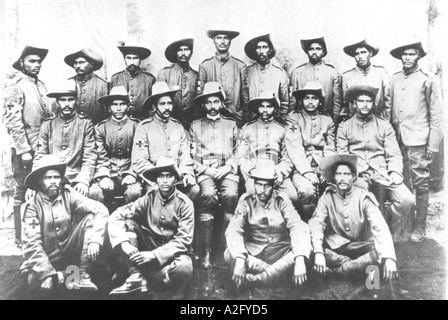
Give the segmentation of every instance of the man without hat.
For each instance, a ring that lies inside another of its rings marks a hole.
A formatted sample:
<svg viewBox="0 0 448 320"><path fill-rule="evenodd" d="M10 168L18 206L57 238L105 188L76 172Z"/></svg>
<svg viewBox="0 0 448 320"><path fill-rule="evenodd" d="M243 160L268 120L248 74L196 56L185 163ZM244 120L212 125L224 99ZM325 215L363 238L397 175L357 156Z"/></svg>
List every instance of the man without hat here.
<svg viewBox="0 0 448 320"><path fill-rule="evenodd" d="M90 48L85 47L74 53L67 55L64 59L67 65L75 69L76 74L77 75L68 79L75 81L75 89L78 93L77 108L77 112L80 114L87 114L95 125L107 118L107 111L106 106L103 105L97 100L108 93L108 85L106 81L94 73L94 71L99 70L103 64L103 59L99 54Z"/></svg>
<svg viewBox="0 0 448 320"><path fill-rule="evenodd" d="M356 65L355 67L344 72L342 76L343 104L343 108L341 111L339 120L352 116L355 112L355 108L347 98L346 93L349 88L355 85L367 85L373 87L378 88L378 92L375 98L375 106L376 104L375 114L389 121L390 119L391 107L390 84L390 78L384 67L373 65L370 60L379 52L379 48L370 43L368 40L365 39L349 46L344 47L344 52L355 59Z"/></svg>
<svg viewBox="0 0 448 320"><path fill-rule="evenodd" d="M12 140L11 161L14 178L16 184L14 194L14 201L13 208L15 232L15 241L18 246L21 242L21 230L20 207L25 201L26 187L24 183L25 176L30 173L38 139L39 129L43 121L48 117L52 115L53 111L49 100L46 96L47 90L44 83L37 78L48 50L30 46L26 46L22 51L18 59L14 62L13 67L20 72L17 76L12 79L6 86L4 93L3 117L5 126Z"/></svg>
<svg viewBox="0 0 448 320"><path fill-rule="evenodd" d="M252 39L246 43L244 50L247 56L255 62L247 68L248 72L249 98L251 100L263 96L266 91L274 92L280 101L279 111L274 118L279 122L285 123L289 110L289 89L287 73L277 63L272 60L275 56L276 52L269 34L267 34ZM252 113L250 120L256 119L256 114Z"/></svg>
<svg viewBox="0 0 448 320"><path fill-rule="evenodd" d="M403 69L393 75L391 83L392 109L392 121L404 158L404 182L410 189L410 179L416 194L416 214L415 229L411 237L411 241L420 242L426 238L426 221L429 204L429 186L430 166L435 155L439 150L443 134L442 127L443 120L442 99L440 85L437 78L426 73L420 68L418 63L426 54L421 42L415 39L410 39L404 44L394 49L390 52L393 57L402 61Z"/></svg>
<svg viewBox="0 0 448 320"><path fill-rule="evenodd" d="M192 261L190 257L194 226L194 209L192 201L175 187L176 181L183 180L174 159L161 157L153 167L144 171L143 177L158 184L158 189L154 189L134 202L119 208L110 217L108 230L112 246L123 260L124 272L127 278L123 285L111 291L110 295L120 295L138 291L144 292L157 286L163 286L178 289L183 287L193 271Z"/></svg>
<svg viewBox="0 0 448 320"><path fill-rule="evenodd" d="M24 245L23 249L25 261L21 267L21 273L27 275L28 282L31 290L40 289L47 293L59 287L67 285L66 279L69 274L65 273L66 268L70 266L78 266L80 279L74 282L69 282L69 289L80 289L84 291L98 291L97 287L91 280L91 273L94 267L93 263L99 261L104 243L108 219L108 210L104 205L81 195L66 184L65 174L67 166L66 162L62 163L57 155L43 155L33 170L25 179L27 187L35 191L35 196L26 203L24 213Z"/></svg>
<svg viewBox="0 0 448 320"><path fill-rule="evenodd" d="M101 104L105 105L109 110L110 118L99 123L95 128L96 145L98 154L98 158L94 176L94 182L90 188L89 193L91 198L104 203L111 208L115 196L123 196L125 204L135 200L140 196L142 187L140 182L137 179L137 174L132 170L131 161L134 134L139 121L136 119L127 115L129 104L129 99L128 94L123 86L118 86L111 89L110 94L99 98Z"/></svg>
<svg viewBox="0 0 448 320"><path fill-rule="evenodd" d="M308 62L299 66L292 71L290 79L291 79L290 85L293 91L304 88L307 83L312 82L320 83L324 96L322 104L321 111L334 119L334 115L340 113L342 101L341 82L341 76L336 70L334 66L322 60L328 54L326 43L324 37L314 37L300 40L302 48L307 55L309 60ZM296 109L302 110L302 105L297 103L296 97L293 94L290 99L290 108L291 112Z"/></svg>
<svg viewBox="0 0 448 320"><path fill-rule="evenodd" d="M196 97L198 84L198 72L192 69L189 63L193 52L194 39L189 38L176 41L170 44L165 51L165 57L173 64L160 70L157 76L157 81L164 81L171 87L177 85L180 89L174 97L173 104L173 112L172 117L180 121L186 130L188 130L192 121L194 120L194 116L198 113L194 107L194 98Z"/></svg>
<svg viewBox="0 0 448 320"><path fill-rule="evenodd" d="M378 203L372 194L355 186L354 183L357 177L357 155L339 154L324 158L319 165L324 179L334 184L326 189L323 195L319 200L316 210L308 223L311 233L311 240L314 252L314 271L321 273L330 272L337 275L350 276L365 273L368 266L381 264L383 278L390 280L398 277L395 251L393 241L388 227L378 207Z"/></svg>
<svg viewBox="0 0 448 320"><path fill-rule="evenodd" d="M273 161L264 159L259 161L257 167L247 174L254 180L255 185L253 192L243 194L240 199L234 215L231 220L226 232L227 248L224 254L225 261L232 266L232 279L238 287L247 284L272 284L288 273L293 273L294 285L302 285L307 279L306 263L311 252L309 228L301 219L287 195L274 189L276 179L276 171Z"/></svg>
<svg viewBox="0 0 448 320"><path fill-rule="evenodd" d="M147 48L141 46L136 43L127 43L120 41L118 44L118 48L123 55L126 69L111 76L110 87L120 86L124 86L128 92L130 100L130 107L129 114L142 121L148 117L148 110L143 109L143 104L146 98L151 95L152 87L155 81L155 77L150 73L142 70L141 65L142 61L151 55L151 51Z"/></svg>
<svg viewBox="0 0 448 320"><path fill-rule="evenodd" d="M219 227L215 221L215 216L223 215L221 230L223 234L235 210L238 199L238 189L239 181L236 151L236 146L238 135L238 129L235 120L221 115L221 111L224 106L224 92L218 82L207 82L204 87L203 93L195 99L196 103L206 110L206 114L203 118L193 122L190 129L190 140L192 144L191 152L194 163L195 172L200 190L200 194L198 200L197 231L202 258L201 265L205 268L211 268L211 253L213 238L213 227ZM223 236L218 241L226 242Z"/></svg>
<svg viewBox="0 0 448 320"><path fill-rule="evenodd" d="M236 121L239 128L244 124L249 121L249 111L247 105L249 101L249 90L247 80L247 67L242 61L231 56L229 52L232 40L238 36L240 32L225 30L207 30L207 36L213 40L216 50L215 55L210 58L203 61L199 66L199 71L200 89L198 94L203 91L205 83L210 82L218 82L222 87L225 93L225 107L222 113L232 118Z"/></svg>
<svg viewBox="0 0 448 320"><path fill-rule="evenodd" d="M295 169L292 176L292 181L298 192L301 205L301 212L302 220L308 221L314 211L316 202L320 191L324 186L323 181L319 179L318 166L323 157L336 153L335 138L335 126L331 117L321 112L324 102L324 94L321 84L317 82L308 82L304 87L291 93L302 107L288 115L287 122L286 147L288 154Z"/></svg>

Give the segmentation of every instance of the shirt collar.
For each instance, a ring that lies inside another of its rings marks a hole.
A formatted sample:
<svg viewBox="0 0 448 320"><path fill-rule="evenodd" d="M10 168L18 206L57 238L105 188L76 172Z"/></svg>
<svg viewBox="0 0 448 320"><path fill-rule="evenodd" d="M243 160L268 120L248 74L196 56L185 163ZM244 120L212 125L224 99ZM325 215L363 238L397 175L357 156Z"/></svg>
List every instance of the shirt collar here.
<svg viewBox="0 0 448 320"><path fill-rule="evenodd" d="M176 69L182 72L187 72L190 70L190 66L191 65L187 64L186 68L182 68L182 66L181 66L177 63L175 63L174 66Z"/></svg>
<svg viewBox="0 0 448 320"><path fill-rule="evenodd" d="M22 71L21 77L25 79L36 84L38 83L38 78L37 76L35 77L29 75L23 72Z"/></svg>
<svg viewBox="0 0 448 320"><path fill-rule="evenodd" d="M404 70L404 69L402 70L405 75L409 75L416 72L420 69L419 65L417 65L417 66L413 68L408 71Z"/></svg>
<svg viewBox="0 0 448 320"><path fill-rule="evenodd" d="M62 201L62 195L61 193L63 189L62 189L59 194L55 199L51 199L46 193L42 191L38 191L37 193L41 198L45 202L54 204L55 202Z"/></svg>
<svg viewBox="0 0 448 320"><path fill-rule="evenodd" d="M164 206L173 200L176 194L177 190L175 189L171 195L168 198L164 198L161 193L159 189L157 192L157 195L161 202L162 206Z"/></svg>
<svg viewBox="0 0 448 320"><path fill-rule="evenodd" d="M312 68L318 67L319 66L323 64L323 63L322 59L321 61L315 64L313 64L309 61L308 60L308 65Z"/></svg>
<svg viewBox="0 0 448 320"><path fill-rule="evenodd" d="M154 119L162 123L168 123L170 119L171 118L165 119L163 119L156 113L155 112Z"/></svg>
<svg viewBox="0 0 448 320"><path fill-rule="evenodd" d="M270 60L266 65L263 66L257 62L256 64L258 69L260 70L264 70L268 69L271 65L272 64Z"/></svg>
<svg viewBox="0 0 448 320"><path fill-rule="evenodd" d="M91 73L87 75L83 78L82 79L78 77L80 76L76 76L76 80L80 82L86 82L93 78L93 74L94 75L92 71Z"/></svg>
<svg viewBox="0 0 448 320"><path fill-rule="evenodd" d="M215 53L215 58L220 62L226 62L228 61L230 57L230 53L228 53L226 57L222 58L216 54Z"/></svg>
<svg viewBox="0 0 448 320"><path fill-rule="evenodd" d="M371 63L365 70L356 65L355 64L355 69L362 73L369 73L371 69L372 65Z"/></svg>
<svg viewBox="0 0 448 320"><path fill-rule="evenodd" d="M63 121L66 123L73 121L76 117L77 113L76 111L72 114L70 118L67 118L63 117L61 112L59 110L58 115L58 117Z"/></svg>
<svg viewBox="0 0 448 320"><path fill-rule="evenodd" d="M113 116L110 117L113 124L120 125L125 125L127 122L129 118L127 115L122 119L120 120L115 119Z"/></svg>
<svg viewBox="0 0 448 320"><path fill-rule="evenodd" d="M269 124L274 122L274 117L273 117L266 121L262 119L261 118L259 115L258 120L259 122L263 124Z"/></svg>
<svg viewBox="0 0 448 320"><path fill-rule="evenodd" d="M221 120L221 116L219 112L218 115L213 119L214 118L209 118L208 114L207 116L206 114L205 118L208 122L215 123L219 122Z"/></svg>
<svg viewBox="0 0 448 320"><path fill-rule="evenodd" d="M129 78L133 77L134 78L138 76L142 71L141 67L139 70L137 70L132 76L128 69L125 69L125 75L128 79Z"/></svg>

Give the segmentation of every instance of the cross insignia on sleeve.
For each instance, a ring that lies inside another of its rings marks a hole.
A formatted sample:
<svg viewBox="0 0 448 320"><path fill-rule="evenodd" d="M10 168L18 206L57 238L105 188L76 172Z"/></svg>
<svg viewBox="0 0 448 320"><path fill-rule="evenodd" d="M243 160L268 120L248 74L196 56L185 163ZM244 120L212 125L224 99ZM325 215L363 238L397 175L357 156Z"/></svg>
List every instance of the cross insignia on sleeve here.
<svg viewBox="0 0 448 320"><path fill-rule="evenodd" d="M11 111L11 110L14 106L14 104L13 103L9 103L7 106L8 110Z"/></svg>
<svg viewBox="0 0 448 320"><path fill-rule="evenodd" d="M290 131L292 131L294 134L296 130L297 132L298 128L296 125L293 125L289 127Z"/></svg>
<svg viewBox="0 0 448 320"><path fill-rule="evenodd" d="M33 230L38 226L39 226L39 224L36 219L33 219L29 225Z"/></svg>
<svg viewBox="0 0 448 320"><path fill-rule="evenodd" d="M36 146L36 150L40 150L43 146L40 140L38 140Z"/></svg>
<svg viewBox="0 0 448 320"><path fill-rule="evenodd" d="M135 144L141 149L148 146L148 144L141 140L140 140Z"/></svg>

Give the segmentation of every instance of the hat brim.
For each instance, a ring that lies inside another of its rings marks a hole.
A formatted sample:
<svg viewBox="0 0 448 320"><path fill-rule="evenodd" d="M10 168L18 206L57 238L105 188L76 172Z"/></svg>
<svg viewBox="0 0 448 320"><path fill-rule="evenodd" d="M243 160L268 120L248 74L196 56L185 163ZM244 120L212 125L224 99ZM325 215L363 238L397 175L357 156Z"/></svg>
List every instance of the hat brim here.
<svg viewBox="0 0 448 320"><path fill-rule="evenodd" d="M421 58L426 56L426 54L427 54L423 48L422 44L419 42L417 43L415 43L398 47L390 51L390 54L395 58L401 60L402 55L403 51L407 50L408 49L415 49L419 50L420 56Z"/></svg>
<svg viewBox="0 0 448 320"><path fill-rule="evenodd" d="M207 97L214 96L219 96L222 102L224 102L225 99L221 91L214 91L216 92L212 92L204 94L198 95L195 99L194 97L194 102L198 104L204 103L203 102Z"/></svg>
<svg viewBox="0 0 448 320"><path fill-rule="evenodd" d="M176 94L179 90L180 89L174 89L176 90L172 90L156 94L153 95L145 99L143 105L143 109L150 108L153 103L158 99L161 97L165 96L169 96L173 99Z"/></svg>
<svg viewBox="0 0 448 320"><path fill-rule="evenodd" d="M20 60L29 55L33 55L33 54L37 55L41 58L42 62L46 57L48 53L49 50L47 49L38 48L34 47L26 46L23 50L19 58L14 62L12 66L18 71L22 71L21 65L20 64Z"/></svg>
<svg viewBox="0 0 448 320"><path fill-rule="evenodd" d="M322 99L324 97L322 89L300 89L293 91L292 94L296 99L300 99L304 97L307 94L312 94L318 96Z"/></svg>
<svg viewBox="0 0 448 320"><path fill-rule="evenodd" d="M376 56L378 54L379 50L379 48L377 47L375 47L363 41L355 44L350 45L343 48L343 51L348 55L352 57L355 57L357 48L364 47L368 49L368 50L372 52L372 57Z"/></svg>
<svg viewBox="0 0 448 320"><path fill-rule="evenodd" d="M47 94L47 97L52 98L57 98L65 96L71 96L77 98L77 91L75 90L65 90L67 91L63 91L51 92Z"/></svg>
<svg viewBox="0 0 448 320"><path fill-rule="evenodd" d="M276 177L267 175L266 172L258 172L256 168L252 170L252 173L249 173L243 170L244 173L250 178L256 180L264 180L273 182L274 181L278 178Z"/></svg>
<svg viewBox="0 0 448 320"><path fill-rule="evenodd" d="M128 54L134 54L139 56L141 60L143 60L147 58L151 55L151 50L148 49L148 48L136 46L118 46L118 48L124 56Z"/></svg>
<svg viewBox="0 0 448 320"><path fill-rule="evenodd" d="M129 96L127 95L120 95L116 94L118 95L108 95L98 98L98 102L104 105L109 105L115 100L120 100L124 101L129 104L130 103Z"/></svg>
<svg viewBox="0 0 448 320"><path fill-rule="evenodd" d="M365 94L375 99L378 93L379 89L370 86L362 85L356 85L347 89L346 94L346 100L350 102L355 100L359 94Z"/></svg>
<svg viewBox="0 0 448 320"><path fill-rule="evenodd" d="M276 55L276 51L270 38L269 34L265 35L263 35L250 40L245 44L244 50L247 56L251 59L255 61L257 60L256 49L258 42L263 41L268 43L271 49L268 59L272 59Z"/></svg>
<svg viewBox="0 0 448 320"><path fill-rule="evenodd" d="M324 55L321 57L325 57L327 54L328 53L326 43L323 37L319 38L309 39L305 39L301 40L301 46L305 53L308 54L308 50L309 46L313 43L318 43L321 45L324 52Z"/></svg>
<svg viewBox="0 0 448 320"><path fill-rule="evenodd" d="M357 155L349 154L339 154L337 155L327 156L320 161L319 166L319 170L322 176L325 180L335 184L334 174L337 166L342 164L349 165L355 172L355 177L357 177L357 162L358 158Z"/></svg>
<svg viewBox="0 0 448 320"><path fill-rule="evenodd" d="M154 167L146 170L142 173L143 177L153 182L156 182L158 176L163 172L169 172L173 173L178 182L181 178L181 174L176 167L177 166L171 165L165 165L167 166Z"/></svg>
<svg viewBox="0 0 448 320"><path fill-rule="evenodd" d="M59 164L55 164L38 168L29 173L25 179L25 185L30 189L37 191L41 190L40 181L39 181L41 177L46 171L51 170L56 170L60 172L62 177L64 177L66 171L67 163L63 163Z"/></svg>
<svg viewBox="0 0 448 320"><path fill-rule="evenodd" d="M266 101L270 101L274 104L276 109L275 109L274 113L278 112L280 106L280 102L279 101L276 97L270 98L265 98L259 97L261 98L255 98L249 101L248 106L248 108L257 114L258 114L258 106L261 102Z"/></svg>
<svg viewBox="0 0 448 320"><path fill-rule="evenodd" d="M193 53L194 43L194 39L190 38L186 38L188 39L184 39L176 41L172 43L167 47L165 51L165 55L166 59L172 63L176 63L177 61L177 53L179 49L180 46L188 46Z"/></svg>
<svg viewBox="0 0 448 320"><path fill-rule="evenodd" d="M207 34L208 37L212 39L217 35L222 34L227 35L229 39L233 39L237 37L240 33L236 31L224 30L208 30L206 34Z"/></svg>
<svg viewBox="0 0 448 320"><path fill-rule="evenodd" d="M93 64L92 71L95 71L100 69L103 65L103 59L100 57L94 57L86 53L86 52L82 50L75 53L68 55L64 58L65 63L71 67L74 68L74 64L76 59L80 57L82 57Z"/></svg>

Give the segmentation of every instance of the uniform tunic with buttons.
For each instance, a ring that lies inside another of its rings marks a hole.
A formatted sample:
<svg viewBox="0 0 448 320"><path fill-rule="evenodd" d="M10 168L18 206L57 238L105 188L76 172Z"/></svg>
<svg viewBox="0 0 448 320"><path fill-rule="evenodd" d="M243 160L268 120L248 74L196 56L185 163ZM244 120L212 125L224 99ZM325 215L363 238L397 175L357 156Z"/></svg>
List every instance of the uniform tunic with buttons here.
<svg viewBox="0 0 448 320"><path fill-rule="evenodd" d="M98 154L98 159L96 169L95 178L104 177L112 178L129 174L135 177L136 175L131 169L131 156L133 145L134 134L139 121L136 119L127 117L121 120L111 117L107 120L105 120L97 125L95 131L96 142Z"/></svg>
<svg viewBox="0 0 448 320"><path fill-rule="evenodd" d="M103 246L109 215L107 208L102 204L83 196L66 185L63 190L63 195L59 195L55 200L51 200L46 194L40 191L27 203L24 212L24 247L23 249L25 261L22 266L21 271L27 269L36 273L39 280L43 280L48 277L54 275L56 272L52 265L52 261L63 258L61 248L66 247L68 242L77 226L88 213L94 216L92 229L89 232L89 238L84 240L87 244L92 243L97 243Z"/></svg>
<svg viewBox="0 0 448 320"><path fill-rule="evenodd" d="M428 150L434 152L438 152L443 133L442 128L443 119L442 98L439 82L435 77L431 77L425 73L418 66L407 73L403 70L393 75L391 83L392 111L392 122L396 131L398 136L405 146L427 146Z"/></svg>
<svg viewBox="0 0 448 320"><path fill-rule="evenodd" d="M74 113L70 119L64 119L59 113L57 116L47 119L42 125L39 134L39 144L33 164L34 166L39 162L43 155L50 154L54 154L58 156L61 162L67 162L66 178L72 183L83 183L89 187L94 174L97 158L97 153L95 145L94 127L90 119L86 116Z"/></svg>
<svg viewBox="0 0 448 320"><path fill-rule="evenodd" d="M130 113L135 117L141 120L148 118L148 111L143 109L143 104L146 98L150 96L152 91L152 87L155 82L155 77L150 73L143 71L140 68L133 76L126 68L125 70L115 74L111 77L110 84L110 88L117 86L124 86L129 94L130 104Z"/></svg>
<svg viewBox="0 0 448 320"><path fill-rule="evenodd" d="M105 106L98 102L98 98L99 98L108 94L108 86L106 81L95 74L91 73L92 74L87 75L85 79L81 80L76 76L68 79L75 81L75 87L78 93L77 108L77 112L80 114L87 114L95 125L106 118L107 114L107 110Z"/></svg>
<svg viewBox="0 0 448 320"><path fill-rule="evenodd" d="M203 61L199 66L200 89L198 94L201 94L204 88L205 83L210 82L218 82L222 87L226 95L224 103L226 107L224 111L227 111L226 116L232 117L236 121L239 128L241 128L243 124L249 121L250 113L248 109L249 95L249 90L247 76L247 67L241 60L237 59L230 55L222 59L216 55Z"/></svg>
<svg viewBox="0 0 448 320"><path fill-rule="evenodd" d="M309 82L317 82L321 84L324 94L323 112L332 117L338 116L341 109L342 100L341 81L341 77L333 65L324 62L320 62L315 65L309 62L299 66L292 71L290 85L293 91L301 89ZM295 97L291 95L290 102L290 111L295 111L297 102Z"/></svg>
<svg viewBox="0 0 448 320"><path fill-rule="evenodd" d="M194 108L194 99L197 95L198 79L198 72L194 70L189 66L184 70L179 64L176 63L171 66L166 67L159 72L157 76L157 81L163 81L167 83L170 88L176 85L180 87L180 89L173 98L173 110L172 117L182 122L182 123L187 130L197 112Z"/></svg>
<svg viewBox="0 0 448 320"><path fill-rule="evenodd" d="M309 228L307 224L303 222L286 194L274 190L272 197L267 204L263 207L255 194L246 193L241 196L236 210L225 233L229 252L234 260L238 257L245 259L248 254L255 256L262 252L267 247L282 242L289 243L291 247L294 257L303 256L308 258L311 251L310 234Z"/></svg>
<svg viewBox="0 0 448 320"><path fill-rule="evenodd" d="M379 90L375 99L375 106L376 104L375 114L384 118L385 119L390 120L391 112L390 83L390 78L384 67L380 66L370 65L365 71L357 66L343 73L342 78L342 89L344 93L344 101L343 105L344 107L343 114L351 116L355 113L354 105L345 100L345 93L351 86L358 85L367 85L379 89Z"/></svg>
<svg viewBox="0 0 448 320"><path fill-rule="evenodd" d="M315 253L323 253L323 247L324 243L331 249L336 249L344 245L352 242L369 241L373 240L380 259L388 258L396 261L395 251L393 241L387 224L378 208L378 204L374 196L366 191L355 187L343 197L337 191L335 187L328 187L323 195L319 200L316 210L308 223L311 233L311 241Z"/></svg>
<svg viewBox="0 0 448 320"><path fill-rule="evenodd" d="M162 119L156 114L152 117L139 123L136 129L134 139L134 145L132 149L132 157L131 155L133 169L137 174L141 174L148 169L154 167L160 157L167 157L177 161L182 174L189 174L194 176L193 166L193 162L190 155L190 146L186 132L180 122L174 119L170 118L166 120Z"/></svg>
<svg viewBox="0 0 448 320"><path fill-rule="evenodd" d="M172 195L166 199L162 197L161 193L157 190L153 190L134 202L119 208L110 216L108 229L111 243L113 248L130 239L126 233L126 219L131 219L135 221L145 229L149 231L153 241L160 246L152 251L161 265L164 265L178 255L190 253L193 238L194 222L194 209L192 201L185 195L176 189Z"/></svg>
<svg viewBox="0 0 448 320"><path fill-rule="evenodd" d="M275 119L283 123L286 119L289 112L289 92L288 75L282 68L272 61L263 66L258 63L253 64L247 68L248 72L249 96L249 100L257 98L267 91L276 93L276 95L280 101L280 108ZM256 116L253 112L251 115L251 120Z"/></svg>

